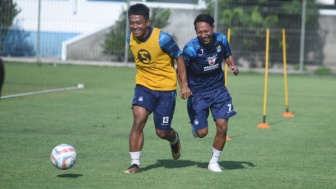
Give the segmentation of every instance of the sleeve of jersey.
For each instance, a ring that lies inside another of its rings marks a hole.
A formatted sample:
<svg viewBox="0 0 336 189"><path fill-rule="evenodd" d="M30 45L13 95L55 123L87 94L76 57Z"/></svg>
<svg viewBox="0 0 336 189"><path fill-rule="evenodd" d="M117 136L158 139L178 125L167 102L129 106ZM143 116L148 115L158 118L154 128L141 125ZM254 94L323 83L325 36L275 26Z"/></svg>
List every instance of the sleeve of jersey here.
<svg viewBox="0 0 336 189"><path fill-rule="evenodd" d="M231 55L231 54L230 46L227 39L225 35L223 35L222 40L223 45L224 43L225 53L224 57L225 55L225 59Z"/></svg>
<svg viewBox="0 0 336 189"><path fill-rule="evenodd" d="M159 43L162 50L164 52L168 54L175 59L179 57L182 53L178 46L173 39L168 33L161 31L159 37Z"/></svg>
<svg viewBox="0 0 336 189"><path fill-rule="evenodd" d="M195 49L191 47L191 46L187 44L184 48L183 51L183 55L186 66L189 66L191 62L191 61L195 55L196 53Z"/></svg>
<svg viewBox="0 0 336 189"><path fill-rule="evenodd" d="M128 44L130 44L130 39L131 33L129 33L126 38Z"/></svg>

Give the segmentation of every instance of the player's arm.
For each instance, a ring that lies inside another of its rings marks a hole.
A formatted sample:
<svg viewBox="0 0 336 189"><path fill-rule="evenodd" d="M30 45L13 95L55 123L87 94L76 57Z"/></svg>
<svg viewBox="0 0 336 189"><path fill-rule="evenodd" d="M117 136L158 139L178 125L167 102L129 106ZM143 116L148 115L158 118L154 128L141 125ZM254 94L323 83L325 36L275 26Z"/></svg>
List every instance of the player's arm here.
<svg viewBox="0 0 336 189"><path fill-rule="evenodd" d="M181 51L178 46L173 39L168 33L164 32L160 32L159 40L160 46L163 51L168 54L175 59L176 59L178 72L177 75L177 79L180 86L180 93L179 93L182 99L184 99L188 98L191 94L191 92L188 86L187 76L186 72L186 68L183 56Z"/></svg>
<svg viewBox="0 0 336 189"><path fill-rule="evenodd" d="M178 69L177 75L177 79L180 86L180 93L179 93L182 99L186 99L187 98L192 94L188 85L187 77L186 68L183 56L181 55L176 59L177 65L177 71Z"/></svg>
<svg viewBox="0 0 336 189"><path fill-rule="evenodd" d="M232 55L231 55L229 56L225 59L225 60L230 69L235 76L237 76L239 73L239 68L236 66L235 61Z"/></svg>
<svg viewBox="0 0 336 189"><path fill-rule="evenodd" d="M239 73L239 68L236 66L235 61L232 55L231 56L231 51L230 46L226 37L224 36L222 40L223 45L224 43L225 52L226 52L225 56L225 60L227 64L229 67L229 68L236 77Z"/></svg>

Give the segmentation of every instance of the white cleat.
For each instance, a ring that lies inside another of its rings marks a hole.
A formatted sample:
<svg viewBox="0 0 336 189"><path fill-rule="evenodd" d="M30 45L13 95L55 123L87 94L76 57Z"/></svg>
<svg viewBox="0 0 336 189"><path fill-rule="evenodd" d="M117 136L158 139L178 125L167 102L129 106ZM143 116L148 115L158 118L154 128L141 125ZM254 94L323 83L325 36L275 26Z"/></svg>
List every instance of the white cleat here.
<svg viewBox="0 0 336 189"><path fill-rule="evenodd" d="M215 172L222 172L222 169L221 169L219 164L217 163L212 163L208 165L208 170Z"/></svg>

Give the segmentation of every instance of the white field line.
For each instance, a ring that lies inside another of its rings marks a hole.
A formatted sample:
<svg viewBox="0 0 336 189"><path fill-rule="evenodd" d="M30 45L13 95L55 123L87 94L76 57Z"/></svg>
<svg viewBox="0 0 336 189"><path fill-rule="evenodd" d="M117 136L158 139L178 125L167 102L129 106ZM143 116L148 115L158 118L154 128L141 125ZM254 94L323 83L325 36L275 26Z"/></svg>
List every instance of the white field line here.
<svg viewBox="0 0 336 189"><path fill-rule="evenodd" d="M33 92L23 93L19 94L11 95L0 97L0 99L12 98L15 97L25 96L37 94L47 93L61 91L65 91L69 90L80 89L84 88L84 84L78 84L77 86L73 87L62 88L54 89L45 90Z"/></svg>

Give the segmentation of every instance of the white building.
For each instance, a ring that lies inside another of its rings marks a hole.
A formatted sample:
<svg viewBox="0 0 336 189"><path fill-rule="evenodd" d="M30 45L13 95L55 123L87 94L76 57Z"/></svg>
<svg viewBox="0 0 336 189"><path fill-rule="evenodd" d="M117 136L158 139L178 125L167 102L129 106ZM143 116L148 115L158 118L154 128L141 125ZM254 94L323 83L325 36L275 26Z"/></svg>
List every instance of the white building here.
<svg viewBox="0 0 336 189"><path fill-rule="evenodd" d="M76 41L85 37L113 26L118 19L123 10L127 9L127 4L122 0L41 0L39 5L39 0L14 0L17 4L18 9L22 11L14 19L14 28L24 31L27 36L24 40L27 45L32 46L36 54L38 23L40 23L40 57L66 58L66 45ZM176 1L172 0L168 1L160 0L154 1L156 0L148 1L143 0L141 1L131 1L131 4L138 3L144 3L150 7L157 7L179 9L198 9L202 6L195 7L191 0L182 0ZM39 21L39 10L40 12L40 22Z"/></svg>

